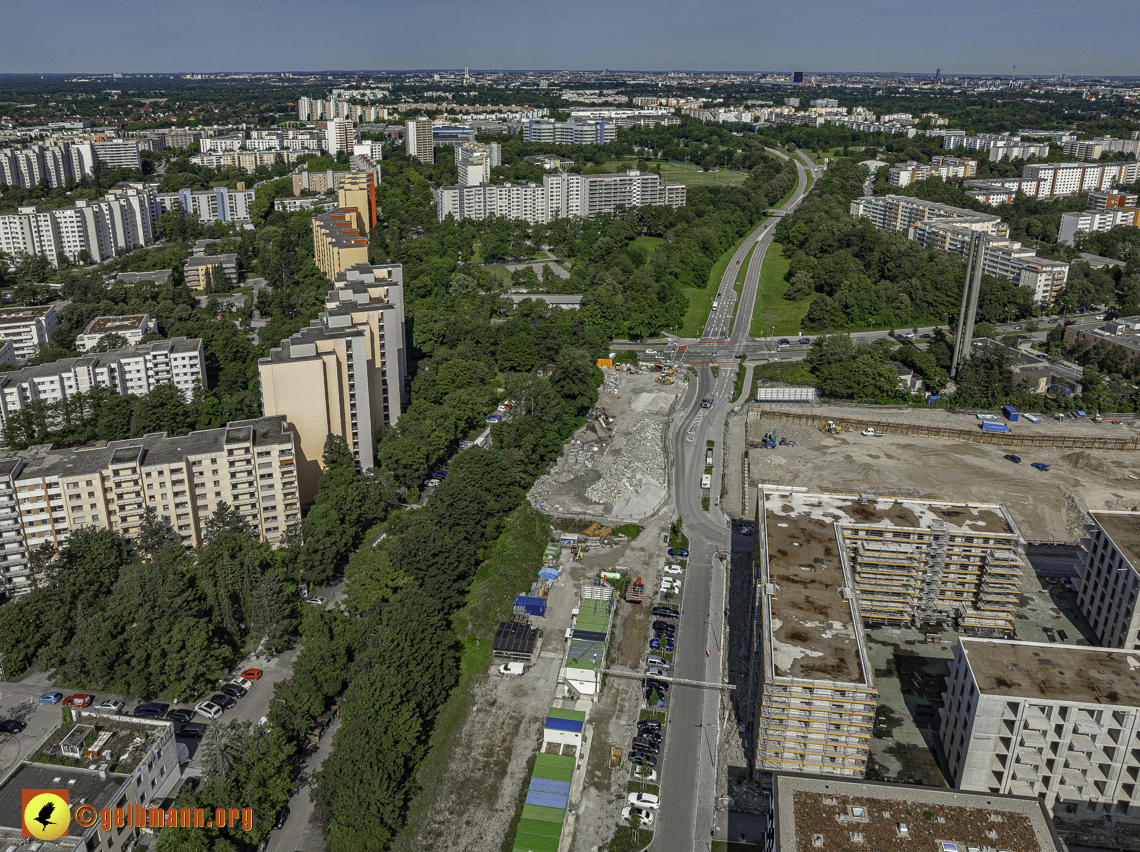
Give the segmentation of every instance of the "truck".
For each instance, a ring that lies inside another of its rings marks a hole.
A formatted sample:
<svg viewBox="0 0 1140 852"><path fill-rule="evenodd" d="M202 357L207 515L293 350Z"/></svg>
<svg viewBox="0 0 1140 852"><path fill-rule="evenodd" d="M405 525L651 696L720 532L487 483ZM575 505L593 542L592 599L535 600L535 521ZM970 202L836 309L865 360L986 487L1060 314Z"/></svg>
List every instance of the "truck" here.
<svg viewBox="0 0 1140 852"><path fill-rule="evenodd" d="M705 465L710 467L713 463L714 452L712 447L706 449Z"/></svg>
<svg viewBox="0 0 1140 852"><path fill-rule="evenodd" d="M1009 405L1004 405L1001 410L1006 419L1011 422L1016 422L1019 418L1019 414L1013 406Z"/></svg>
<svg viewBox="0 0 1140 852"><path fill-rule="evenodd" d="M714 300L712 304L711 310L713 311L717 311L718 307L718 301Z"/></svg>
<svg viewBox="0 0 1140 852"><path fill-rule="evenodd" d="M707 490L711 488L711 474L704 474L701 479L701 490Z"/></svg>
<svg viewBox="0 0 1140 852"><path fill-rule="evenodd" d="M871 426L859 433L864 436L879 437L885 436L883 432L874 430Z"/></svg>
<svg viewBox="0 0 1140 852"><path fill-rule="evenodd" d="M1009 426L1005 423L989 421L985 421L981 423L981 428L983 431L1002 432L1010 431Z"/></svg>

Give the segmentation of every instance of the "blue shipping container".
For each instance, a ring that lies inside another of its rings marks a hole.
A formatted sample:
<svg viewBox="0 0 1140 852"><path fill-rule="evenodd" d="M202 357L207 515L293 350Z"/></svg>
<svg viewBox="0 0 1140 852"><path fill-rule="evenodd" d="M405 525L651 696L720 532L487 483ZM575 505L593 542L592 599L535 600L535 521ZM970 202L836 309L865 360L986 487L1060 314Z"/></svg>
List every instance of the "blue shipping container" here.
<svg viewBox="0 0 1140 852"><path fill-rule="evenodd" d="M1015 422L1019 419L1019 415L1016 409L1012 406L1006 405L1001 409L1004 416L1011 422Z"/></svg>
<svg viewBox="0 0 1140 852"><path fill-rule="evenodd" d="M982 430L986 431L1005 432L1009 430L1009 427L1004 423L990 421L984 421L981 425Z"/></svg>
<svg viewBox="0 0 1140 852"><path fill-rule="evenodd" d="M522 595L517 595L514 606L523 608L527 615L537 616L541 617L545 615L546 603L546 599L537 597L533 597Z"/></svg>

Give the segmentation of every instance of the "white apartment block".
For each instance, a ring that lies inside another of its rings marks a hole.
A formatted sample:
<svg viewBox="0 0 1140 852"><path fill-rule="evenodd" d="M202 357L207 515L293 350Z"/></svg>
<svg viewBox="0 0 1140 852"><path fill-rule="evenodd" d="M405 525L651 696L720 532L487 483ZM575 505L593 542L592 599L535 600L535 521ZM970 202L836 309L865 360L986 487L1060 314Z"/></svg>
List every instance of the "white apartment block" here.
<svg viewBox="0 0 1140 852"><path fill-rule="evenodd" d="M161 384L173 384L188 403L199 383L205 388L207 379L203 345L201 339L188 339L180 337L98 353L91 353L46 364L34 365L0 374L0 428L5 427L11 416L35 403L54 403L100 387L110 388L122 395L144 395Z"/></svg>
<svg viewBox="0 0 1140 852"><path fill-rule="evenodd" d="M20 515L14 478L23 464L18 458L0 458L0 590L11 596L27 593L34 586L29 563L29 556Z"/></svg>
<svg viewBox="0 0 1140 852"><path fill-rule="evenodd" d="M603 121L581 121L557 122L551 119L533 119L522 124L524 139L529 142L541 142L557 144L598 145L613 141L616 137L616 124Z"/></svg>
<svg viewBox="0 0 1140 852"><path fill-rule="evenodd" d="M113 168L127 168L141 170L141 159L138 141L134 139L109 139L105 140L95 140L91 143L95 156L95 161L102 162Z"/></svg>
<svg viewBox="0 0 1140 852"><path fill-rule="evenodd" d="M977 161L972 158L947 155L936 155L931 158L931 166L941 166L960 167L962 172L955 171L949 176L969 178L973 176L977 171Z"/></svg>
<svg viewBox="0 0 1140 852"><path fill-rule="evenodd" d="M970 168L964 163L949 164L951 163L925 165L913 161L909 161L903 164L897 165L889 169L888 182L891 186L904 187L915 182L932 178L942 179L967 177L971 172Z"/></svg>
<svg viewBox="0 0 1140 852"><path fill-rule="evenodd" d="M491 168L502 166L501 143L488 143L464 142L454 146L455 163L458 165L465 154L482 153L486 155Z"/></svg>
<svg viewBox="0 0 1140 852"><path fill-rule="evenodd" d="M329 153L334 155L342 151L351 153L354 145L357 140L357 135L353 121L339 118L329 120L326 124L325 148Z"/></svg>
<svg viewBox="0 0 1140 852"><path fill-rule="evenodd" d="M617 174L583 175L561 172L544 175L543 183L457 186L443 187L436 191L437 212L441 221L450 214L457 219L483 219L492 216L526 220L532 224L549 222L562 217L592 217L619 209L641 206L670 206L676 208L686 204L685 185L665 183L656 175L632 170Z"/></svg>
<svg viewBox="0 0 1140 852"><path fill-rule="evenodd" d="M1133 207L1115 207L1099 210L1088 210L1062 213L1058 236L1058 241L1074 246L1077 234L1108 231L1115 227L1126 226L1140 227L1140 209Z"/></svg>
<svg viewBox="0 0 1140 852"><path fill-rule="evenodd" d="M1087 205L1088 209L1096 209L1100 210L1117 207L1129 207L1134 208L1138 206L1138 195L1112 190L1096 190L1089 193Z"/></svg>
<svg viewBox="0 0 1140 852"><path fill-rule="evenodd" d="M383 158L383 143L381 140L369 139L354 142L351 153L355 156L363 156L376 163L380 163Z"/></svg>
<svg viewBox="0 0 1140 852"><path fill-rule="evenodd" d="M1056 814L1140 824L1140 796L1137 791L1140 766L1140 660L1132 651L1058 644L962 638L954 648L940 733L954 786L958 789L1038 798Z"/></svg>
<svg viewBox="0 0 1140 852"><path fill-rule="evenodd" d="M434 163L433 121L429 119L410 119L405 122L405 138L406 152L408 156L416 158L425 163Z"/></svg>
<svg viewBox="0 0 1140 852"><path fill-rule="evenodd" d="M200 151L203 153L220 153L237 151L245 147L245 140L244 136L238 135L227 135L223 136L207 137L200 140Z"/></svg>
<svg viewBox="0 0 1140 852"><path fill-rule="evenodd" d="M154 239L155 216L157 197L153 189L139 183L123 190L113 190L98 201L78 200L73 206L41 211L34 205L22 206L14 213L0 213L0 250L12 257L23 255L41 255L57 267L61 253L72 262L80 262L82 252L87 252L93 263L111 258L118 252L146 244Z"/></svg>
<svg viewBox="0 0 1140 852"><path fill-rule="evenodd" d="M58 323L57 311L63 304L57 302L42 306L17 306L0 308L0 339L11 343L16 361L22 361L34 356L40 347L49 343Z"/></svg>
<svg viewBox="0 0 1140 852"><path fill-rule="evenodd" d="M967 180L965 184L967 188L967 194L989 204L1008 203L1020 192L1032 198L1048 198L1043 181L1025 176L1014 178L990 178Z"/></svg>
<svg viewBox="0 0 1140 852"><path fill-rule="evenodd" d="M0 182L24 188L34 187L46 179L52 188L63 187L69 178L78 179L92 174L94 163L100 161L113 168L131 168L141 170L141 161L138 140L112 139L113 140L61 142L47 147L36 144L20 149L8 148L0 149Z"/></svg>
<svg viewBox="0 0 1140 852"><path fill-rule="evenodd" d="M236 510L260 537L276 546L287 527L300 521L294 437L280 416L232 422L222 428L195 432L181 437L167 437L165 432L110 443L97 449L56 449L52 444L34 447L16 454L19 463L12 477L19 508L25 549L31 550L48 541L57 548L66 543L72 530L92 526L112 529L131 539L136 535L145 509L151 507L171 524L185 546L200 546L204 522L223 502Z"/></svg>
<svg viewBox="0 0 1140 852"><path fill-rule="evenodd" d="M1106 190L1118 185L1127 185L1140 181L1140 162L1095 163L1079 163L1027 164L1023 171L1023 177L1041 181L1041 188L1037 196L1043 198L1072 195L1087 190Z"/></svg>
<svg viewBox="0 0 1140 852"><path fill-rule="evenodd" d="M965 255L973 232L981 232L988 236L984 253L984 273L1010 281L1032 291L1036 302L1044 306L1051 306L1067 280L1069 264L1036 256L1033 250L1008 239L1008 226L996 216L904 196L862 196L851 203L851 215L868 218L879 229L906 235L924 245Z"/></svg>
<svg viewBox="0 0 1140 852"><path fill-rule="evenodd" d="M226 187L216 187L210 190L200 190L182 189L177 192L157 193L156 198L160 214L176 209L179 204L184 217L197 217L201 222L224 221L244 221L250 218L249 210L255 198L255 190L240 188L232 191Z"/></svg>
<svg viewBox="0 0 1140 852"><path fill-rule="evenodd" d="M487 153L480 151L461 151L461 146L456 146L456 157L458 176L458 186L472 186L482 184L489 184L491 180L491 163Z"/></svg>
<svg viewBox="0 0 1140 852"><path fill-rule="evenodd" d="M88 324L82 334L78 335L75 345L76 350L82 353L96 347L105 335L114 334L123 337L128 345L136 345L140 343L143 336L157 331L157 321L150 318L148 314L141 315L97 317Z"/></svg>
<svg viewBox="0 0 1140 852"><path fill-rule="evenodd" d="M232 152L193 155L190 159L193 164L216 169L227 167L238 168L251 173L261 166L271 167L279 162L290 164L305 156L318 156L320 151L310 147L302 149L274 150L243 150Z"/></svg>
<svg viewBox="0 0 1140 852"><path fill-rule="evenodd" d="M1089 512L1091 524L1088 528L1087 551L1078 597L1078 604L1094 629L1101 644L1106 647L1140 651L1140 612L1137 608L1137 599L1140 592L1140 512L1098 510Z"/></svg>
<svg viewBox="0 0 1140 852"><path fill-rule="evenodd" d="M1007 134L978 134L974 136L967 136L960 131L948 131L943 136L943 147L947 150L963 147L969 149L986 151L990 161L996 162L1005 159L1025 159L1031 156L1042 158L1048 156L1049 143L1023 142L1019 136Z"/></svg>
<svg viewBox="0 0 1140 852"><path fill-rule="evenodd" d="M1122 153L1134 157L1140 156L1140 139L1122 139L1110 137L1102 137L1084 141L1072 140L1064 144L1063 149L1066 154L1076 155L1079 160L1095 160L1107 153Z"/></svg>

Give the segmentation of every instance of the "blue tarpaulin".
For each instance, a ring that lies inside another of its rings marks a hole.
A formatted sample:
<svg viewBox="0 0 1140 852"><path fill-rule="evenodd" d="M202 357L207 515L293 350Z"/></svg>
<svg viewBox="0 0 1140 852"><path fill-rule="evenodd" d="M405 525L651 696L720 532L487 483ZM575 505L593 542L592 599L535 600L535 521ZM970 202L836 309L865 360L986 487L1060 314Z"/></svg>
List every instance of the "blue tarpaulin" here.
<svg viewBox="0 0 1140 852"><path fill-rule="evenodd" d="M568 796L543 792L529 791L526 797L525 804L555 808L565 810L567 806Z"/></svg>
<svg viewBox="0 0 1140 852"><path fill-rule="evenodd" d="M522 595L517 595L514 606L523 608L528 615L540 616L545 616L546 603L546 599L539 597L533 597Z"/></svg>
<svg viewBox="0 0 1140 852"><path fill-rule="evenodd" d="M553 581L558 578L560 572L557 568L549 567L545 567L539 570L538 575L540 579L549 580Z"/></svg>
<svg viewBox="0 0 1140 852"><path fill-rule="evenodd" d="M534 792L547 793L559 795L569 795L571 784L568 782L539 778L532 778L528 791Z"/></svg>
<svg viewBox="0 0 1140 852"><path fill-rule="evenodd" d="M581 733L583 729L583 722L579 720L575 720L552 718L547 718L545 727L549 729L559 730L578 733Z"/></svg>

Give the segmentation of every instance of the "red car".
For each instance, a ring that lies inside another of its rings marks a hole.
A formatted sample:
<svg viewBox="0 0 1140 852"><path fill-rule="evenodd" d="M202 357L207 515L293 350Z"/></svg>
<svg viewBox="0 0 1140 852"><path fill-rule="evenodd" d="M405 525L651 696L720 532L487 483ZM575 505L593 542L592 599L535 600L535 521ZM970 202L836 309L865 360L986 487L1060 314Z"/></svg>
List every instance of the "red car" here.
<svg viewBox="0 0 1140 852"><path fill-rule="evenodd" d="M261 678L263 673L262 670L255 668L251 668L241 672L241 677L251 680L257 680Z"/></svg>
<svg viewBox="0 0 1140 852"><path fill-rule="evenodd" d="M81 707L88 707L93 701L95 696L90 694L77 693L64 699L64 704L68 706Z"/></svg>

